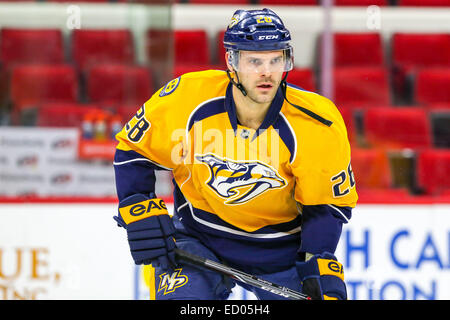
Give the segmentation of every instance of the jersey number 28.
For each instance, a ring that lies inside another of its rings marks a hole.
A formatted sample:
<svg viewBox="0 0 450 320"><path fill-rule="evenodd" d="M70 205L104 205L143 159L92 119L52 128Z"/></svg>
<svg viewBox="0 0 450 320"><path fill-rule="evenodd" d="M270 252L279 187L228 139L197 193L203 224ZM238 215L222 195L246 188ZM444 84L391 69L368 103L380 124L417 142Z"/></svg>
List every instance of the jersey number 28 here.
<svg viewBox="0 0 450 320"><path fill-rule="evenodd" d="M145 109L144 104L137 112L135 116L126 124L125 128L127 132L127 136L129 140L135 143L139 142L142 138L144 134L150 127L150 122L147 121L144 116L145 112Z"/></svg>
<svg viewBox="0 0 450 320"><path fill-rule="evenodd" d="M354 174L352 170L351 164L349 163L347 170L343 170L338 174L332 177L331 181L335 183L332 186L333 195L335 198L344 196L349 193L351 188L355 187L355 181ZM342 190L342 185L348 180L350 186Z"/></svg>

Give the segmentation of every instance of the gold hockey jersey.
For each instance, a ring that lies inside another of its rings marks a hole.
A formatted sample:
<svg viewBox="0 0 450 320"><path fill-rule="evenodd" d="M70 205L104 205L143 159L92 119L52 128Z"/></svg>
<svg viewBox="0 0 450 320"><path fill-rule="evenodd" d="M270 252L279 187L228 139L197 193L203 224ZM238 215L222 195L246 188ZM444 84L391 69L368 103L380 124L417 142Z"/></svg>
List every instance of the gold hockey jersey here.
<svg viewBox="0 0 450 320"><path fill-rule="evenodd" d="M231 85L225 71L209 70L185 74L171 81L153 95L137 112L116 137L118 141L115 163L116 171L119 166L134 164L131 174L117 174L116 179L120 198L135 192L152 192L145 182L138 182L144 175L140 175L139 162L145 162L155 168L171 170L177 191L185 199L176 201L175 210L190 209L189 217L185 219L190 226L201 225L200 233L209 232L253 239L275 239L299 233L301 228L300 215L304 206L325 205L348 220L341 208L354 208L357 201L354 178L351 167L350 150L345 124L336 106L324 97L288 84L284 95L281 86L278 91L260 128L256 130L238 124ZM304 108L332 122L329 127L301 111L295 105ZM124 180L135 179L134 185Z"/></svg>

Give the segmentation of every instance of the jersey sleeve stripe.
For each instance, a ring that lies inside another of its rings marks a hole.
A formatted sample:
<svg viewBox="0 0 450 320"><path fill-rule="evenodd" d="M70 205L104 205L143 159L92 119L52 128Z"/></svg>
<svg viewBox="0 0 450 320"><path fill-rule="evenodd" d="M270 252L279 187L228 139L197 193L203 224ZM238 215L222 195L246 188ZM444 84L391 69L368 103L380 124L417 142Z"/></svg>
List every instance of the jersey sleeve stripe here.
<svg viewBox="0 0 450 320"><path fill-rule="evenodd" d="M339 213L347 223L350 219L349 215L351 215L351 208L341 207L342 208L337 208L336 206L329 204L327 205ZM348 211L350 208L350 213L347 214L347 215L343 213L342 209L346 209Z"/></svg>
<svg viewBox="0 0 450 320"><path fill-rule="evenodd" d="M160 170L172 170L172 169L164 166L147 158L144 157L138 153L132 150L128 151L117 149L115 155L113 163L114 166L116 166L128 164L132 162L141 161L145 161L150 163L156 167L153 169Z"/></svg>

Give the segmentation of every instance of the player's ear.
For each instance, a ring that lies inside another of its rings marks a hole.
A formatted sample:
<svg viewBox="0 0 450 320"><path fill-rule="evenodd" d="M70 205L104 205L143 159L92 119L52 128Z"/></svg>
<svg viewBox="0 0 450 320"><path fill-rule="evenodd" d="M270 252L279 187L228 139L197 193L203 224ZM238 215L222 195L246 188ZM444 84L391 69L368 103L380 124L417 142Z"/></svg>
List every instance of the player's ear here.
<svg viewBox="0 0 450 320"><path fill-rule="evenodd" d="M230 54L227 50L225 53L225 59L227 67L230 72L234 72L235 71L233 67L231 65L229 61L229 56Z"/></svg>

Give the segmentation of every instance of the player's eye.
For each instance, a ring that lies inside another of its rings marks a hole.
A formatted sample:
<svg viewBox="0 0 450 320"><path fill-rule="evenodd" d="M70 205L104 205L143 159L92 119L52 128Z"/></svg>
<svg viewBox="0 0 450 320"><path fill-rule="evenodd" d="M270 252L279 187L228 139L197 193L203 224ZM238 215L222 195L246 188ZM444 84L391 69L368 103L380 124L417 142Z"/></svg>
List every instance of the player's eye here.
<svg viewBox="0 0 450 320"><path fill-rule="evenodd" d="M278 57L273 59L272 59L271 63L272 65L279 64L282 62L282 57Z"/></svg>
<svg viewBox="0 0 450 320"><path fill-rule="evenodd" d="M249 61L249 63L255 66L258 66L262 64L261 60L259 59L251 58Z"/></svg>

